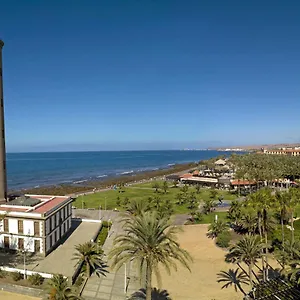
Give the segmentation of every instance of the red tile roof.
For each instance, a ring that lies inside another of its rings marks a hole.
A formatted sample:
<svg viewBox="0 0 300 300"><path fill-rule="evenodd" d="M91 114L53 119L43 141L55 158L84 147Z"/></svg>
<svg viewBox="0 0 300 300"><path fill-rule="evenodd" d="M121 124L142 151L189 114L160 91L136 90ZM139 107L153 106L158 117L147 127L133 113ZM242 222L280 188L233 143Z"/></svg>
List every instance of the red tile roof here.
<svg viewBox="0 0 300 300"><path fill-rule="evenodd" d="M242 180L233 180L232 182L231 180L231 185L244 185L255 184L255 183L254 181Z"/></svg>
<svg viewBox="0 0 300 300"><path fill-rule="evenodd" d="M51 200L47 201L42 205L40 206L32 212L39 213L45 213L55 207L58 206L66 200L71 198L65 197L55 197Z"/></svg>
<svg viewBox="0 0 300 300"><path fill-rule="evenodd" d="M189 178L193 177L193 175L189 173L187 173L182 175L181 174L180 178Z"/></svg>

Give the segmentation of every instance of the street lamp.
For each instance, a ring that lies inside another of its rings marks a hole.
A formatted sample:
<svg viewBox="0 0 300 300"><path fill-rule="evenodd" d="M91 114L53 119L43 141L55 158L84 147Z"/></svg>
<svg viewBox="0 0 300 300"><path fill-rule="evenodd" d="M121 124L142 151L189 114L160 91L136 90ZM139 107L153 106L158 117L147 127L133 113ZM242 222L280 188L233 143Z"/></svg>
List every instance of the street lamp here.
<svg viewBox="0 0 300 300"><path fill-rule="evenodd" d="M22 252L23 254L23 258L24 270L24 279L26 279L26 252L23 248Z"/></svg>
<svg viewBox="0 0 300 300"><path fill-rule="evenodd" d="M102 206L100 204L99 209L99 220L101 220L101 214Z"/></svg>

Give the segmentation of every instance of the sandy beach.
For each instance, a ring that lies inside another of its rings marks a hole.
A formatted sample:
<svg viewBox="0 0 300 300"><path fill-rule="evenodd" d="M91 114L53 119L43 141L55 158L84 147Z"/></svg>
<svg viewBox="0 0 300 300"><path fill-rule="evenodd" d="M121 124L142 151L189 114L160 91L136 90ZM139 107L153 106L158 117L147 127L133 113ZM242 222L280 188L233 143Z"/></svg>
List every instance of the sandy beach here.
<svg viewBox="0 0 300 300"><path fill-rule="evenodd" d="M193 256L194 261L191 265L191 273L180 265L177 272L172 272L170 276L162 270L162 288L167 290L169 292L172 299L181 300L197 300L201 299L206 300L239 300L243 297L241 293L236 293L233 287L221 290L222 285L217 282L217 273L222 270L226 271L230 268L236 268L236 266L224 262L225 251L217 247L212 240L206 237L207 229L208 225L191 225L187 226L184 226L184 231L178 235L180 244L185 249ZM245 286L245 290L247 290L248 286Z"/></svg>

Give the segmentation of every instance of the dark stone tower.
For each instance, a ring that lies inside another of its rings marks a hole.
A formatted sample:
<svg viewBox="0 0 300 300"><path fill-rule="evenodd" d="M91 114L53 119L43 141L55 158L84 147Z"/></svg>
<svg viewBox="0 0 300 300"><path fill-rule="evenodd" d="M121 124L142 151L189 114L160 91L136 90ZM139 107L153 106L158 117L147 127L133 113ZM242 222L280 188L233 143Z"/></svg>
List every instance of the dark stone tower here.
<svg viewBox="0 0 300 300"><path fill-rule="evenodd" d="M1 133L0 140L0 203L3 202L7 201L7 188L6 169L6 158L5 141L5 137L4 116L4 111L3 80L2 58L2 49L4 45L3 41L1 39L0 42L0 101L1 105L0 114L0 135Z"/></svg>

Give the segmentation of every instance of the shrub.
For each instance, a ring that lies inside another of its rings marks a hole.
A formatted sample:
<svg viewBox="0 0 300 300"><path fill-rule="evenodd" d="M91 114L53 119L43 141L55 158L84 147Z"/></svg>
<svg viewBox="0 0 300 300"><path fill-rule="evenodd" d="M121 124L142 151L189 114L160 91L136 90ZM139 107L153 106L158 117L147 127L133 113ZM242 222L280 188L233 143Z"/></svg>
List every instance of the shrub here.
<svg viewBox="0 0 300 300"><path fill-rule="evenodd" d="M14 272L10 274L12 275L11 276L14 281L18 281L22 279L23 279L23 274L19 272Z"/></svg>
<svg viewBox="0 0 300 300"><path fill-rule="evenodd" d="M216 241L216 243L219 247L224 248L230 247L229 246L231 238L230 232L229 231L225 231L221 233L217 236Z"/></svg>
<svg viewBox="0 0 300 300"><path fill-rule="evenodd" d="M28 277L29 282L33 285L38 286L42 285L44 281L44 279L41 275L37 273L38 274L34 274Z"/></svg>
<svg viewBox="0 0 300 300"><path fill-rule="evenodd" d="M6 276L6 272L4 271L0 268L0 278L5 278Z"/></svg>

